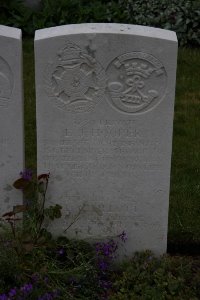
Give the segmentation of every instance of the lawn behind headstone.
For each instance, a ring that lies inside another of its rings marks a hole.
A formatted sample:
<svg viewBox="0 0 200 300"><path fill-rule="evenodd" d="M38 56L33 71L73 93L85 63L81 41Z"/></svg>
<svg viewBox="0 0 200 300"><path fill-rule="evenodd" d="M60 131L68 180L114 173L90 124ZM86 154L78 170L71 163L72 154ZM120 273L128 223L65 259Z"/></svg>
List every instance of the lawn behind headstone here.
<svg viewBox="0 0 200 300"><path fill-rule="evenodd" d="M172 160L171 179L170 205L169 218L169 229L168 240L190 247L193 244L199 243L200 239L200 204L199 200L200 196L200 153L199 149L200 141L200 90L199 79L200 57L200 49L179 49L176 92L174 126L173 139L173 149Z"/></svg>

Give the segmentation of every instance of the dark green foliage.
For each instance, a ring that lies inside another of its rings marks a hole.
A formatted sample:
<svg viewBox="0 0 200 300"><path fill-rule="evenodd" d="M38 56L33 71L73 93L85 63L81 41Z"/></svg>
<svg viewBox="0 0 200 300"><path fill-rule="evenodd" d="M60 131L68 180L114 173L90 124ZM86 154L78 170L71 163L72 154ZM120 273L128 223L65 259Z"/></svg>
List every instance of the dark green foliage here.
<svg viewBox="0 0 200 300"><path fill-rule="evenodd" d="M20 28L26 33L29 34L33 34L34 30L34 28L32 22L33 11L24 6L24 1L22 0L1 0L0 3L0 24L2 24L13 27Z"/></svg>
<svg viewBox="0 0 200 300"><path fill-rule="evenodd" d="M61 216L61 208L63 208L59 205L57 204L54 206L50 206L47 208L45 208L44 212L45 213L43 214L51 220L55 220L53 219L60 218Z"/></svg>
<svg viewBox="0 0 200 300"><path fill-rule="evenodd" d="M131 0L121 0L120 2L125 11L125 17L128 23L157 27L161 28L175 31L177 34L179 42L181 46L188 44L193 45L200 45L200 0L195 1L189 0L188 1L182 0L176 0L172 1L168 0L142 0L144 1L138 0L135 1Z"/></svg>
<svg viewBox="0 0 200 300"><path fill-rule="evenodd" d="M26 10L25 6L24 8L23 1L21 0L1 0L0 5L0 23L12 26L19 27L19 25L24 17L24 13Z"/></svg>
<svg viewBox="0 0 200 300"><path fill-rule="evenodd" d="M57 26L67 24L98 22L105 22L126 23L150 26L176 31L178 36L180 46L189 45L200 46L200 0L176 0L172 1L168 0L112 0L108 1L102 0L95 0L91 1L83 0L42 0L39 10L32 10L27 7L25 7L22 0L1 0L0 9L0 23L7 25L21 28L25 34L33 35L35 30L43 28Z"/></svg>
<svg viewBox="0 0 200 300"><path fill-rule="evenodd" d="M151 252L147 252L141 253L136 253L132 260L124 264L120 272L115 277L115 282L113 287L114 293L109 299L112 300L124 300L128 299L141 300L169 300L173 299L182 300L186 300L190 299L197 300L200 296L199 290L200 286L200 275L199 277L200 268L199 261L190 259L185 257L176 257L164 256L162 259L154 257Z"/></svg>

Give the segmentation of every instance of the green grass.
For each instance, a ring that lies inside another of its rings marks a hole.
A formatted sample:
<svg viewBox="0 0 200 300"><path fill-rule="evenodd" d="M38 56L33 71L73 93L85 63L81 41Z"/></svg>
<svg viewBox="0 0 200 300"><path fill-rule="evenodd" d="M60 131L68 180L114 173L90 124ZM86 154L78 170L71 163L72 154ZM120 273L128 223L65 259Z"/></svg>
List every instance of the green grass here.
<svg viewBox="0 0 200 300"><path fill-rule="evenodd" d="M175 110L174 122L173 145L171 180L170 202L169 219L169 240L178 240L182 243L187 242L192 243L200 241L200 150L200 82L199 78L200 62L200 49L179 49L176 91Z"/></svg>
<svg viewBox="0 0 200 300"><path fill-rule="evenodd" d="M26 39L23 44L24 76L24 112L25 134L25 161L26 167L36 171L36 114L35 91L35 85L34 62L33 39Z"/></svg>
<svg viewBox="0 0 200 300"><path fill-rule="evenodd" d="M200 49L179 49L176 91L175 111L174 124L173 147L171 179L170 207L169 212L169 232L168 239L169 243L179 243L183 246L186 244L190 245L196 242L200 242L200 81L199 77L200 63ZM34 78L33 41L28 39L24 41L24 75L25 97L25 131L26 153L26 167L36 170L36 143L35 120L35 101Z"/></svg>

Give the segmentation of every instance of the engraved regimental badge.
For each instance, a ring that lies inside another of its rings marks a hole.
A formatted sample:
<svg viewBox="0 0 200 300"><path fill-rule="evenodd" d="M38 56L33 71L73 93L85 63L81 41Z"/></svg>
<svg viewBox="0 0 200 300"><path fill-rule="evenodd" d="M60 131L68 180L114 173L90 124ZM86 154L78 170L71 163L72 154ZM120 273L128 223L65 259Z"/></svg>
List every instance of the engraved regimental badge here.
<svg viewBox="0 0 200 300"><path fill-rule="evenodd" d="M45 84L48 94L54 102L59 108L71 113L81 113L88 112L94 109L98 102L102 100L104 93L106 83L104 70L94 57L88 54L87 51L83 51L80 47L68 41L65 46L58 52L53 63L49 63L45 71Z"/></svg>
<svg viewBox="0 0 200 300"><path fill-rule="evenodd" d="M13 75L10 67L6 61L1 57L0 58L0 107L7 107L12 94L13 86Z"/></svg>
<svg viewBox="0 0 200 300"><path fill-rule="evenodd" d="M167 82L167 76L164 67L160 61L151 55L141 52L132 52L119 56L110 63L107 69L108 80L107 89L107 97L112 106L122 112L129 113L145 112L156 105L163 97L165 93Z"/></svg>

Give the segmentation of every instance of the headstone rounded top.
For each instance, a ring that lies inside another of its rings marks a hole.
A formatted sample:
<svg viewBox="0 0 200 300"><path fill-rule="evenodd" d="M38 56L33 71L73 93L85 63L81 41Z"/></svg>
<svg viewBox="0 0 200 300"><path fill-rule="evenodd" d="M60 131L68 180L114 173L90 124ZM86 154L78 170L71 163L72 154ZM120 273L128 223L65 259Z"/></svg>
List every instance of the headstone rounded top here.
<svg viewBox="0 0 200 300"><path fill-rule="evenodd" d="M5 37L17 39L21 39L22 33L21 29L11 27L3 25L0 25L0 36L5 36Z"/></svg>
<svg viewBox="0 0 200 300"><path fill-rule="evenodd" d="M162 39L177 42L176 33L172 31L163 29L137 25L124 24L110 23L87 23L83 24L76 24L66 25L37 30L35 33L35 41L45 39L66 35L72 34L95 33L101 33L122 34L127 34L143 36Z"/></svg>

